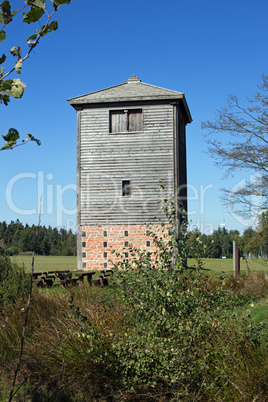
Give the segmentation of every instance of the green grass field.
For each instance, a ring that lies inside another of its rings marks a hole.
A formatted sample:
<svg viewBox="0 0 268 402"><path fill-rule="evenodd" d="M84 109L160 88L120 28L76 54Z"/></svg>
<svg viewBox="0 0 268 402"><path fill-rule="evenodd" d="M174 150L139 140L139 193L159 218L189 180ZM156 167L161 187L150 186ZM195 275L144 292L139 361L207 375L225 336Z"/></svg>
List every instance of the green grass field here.
<svg viewBox="0 0 268 402"><path fill-rule="evenodd" d="M222 259L204 258L204 268L210 272L217 276L223 272L228 275L231 275L233 271L233 259ZM268 260L252 259L250 260L240 260L240 270L241 274L245 273L249 270L252 272L262 272L268 275ZM196 260L192 259L187 259L188 266L192 267L196 266Z"/></svg>
<svg viewBox="0 0 268 402"><path fill-rule="evenodd" d="M35 271L65 270L77 270L77 256L44 256L36 255L34 267ZM223 272L228 275L231 275L233 270L233 263L232 259L218 259L206 258L204 261L204 266L207 271L212 273L217 276ZM248 268L253 272L263 272L268 276L268 260L253 259L248 261L240 260L241 273L248 272ZM13 256L12 259L18 263L24 265L26 272L31 272L32 256L28 254L20 254L22 255ZM196 266L196 261L193 259L188 259L188 266L192 267Z"/></svg>
<svg viewBox="0 0 268 402"><path fill-rule="evenodd" d="M41 271L64 270L77 270L77 256L45 256L35 255L34 262L34 269L36 272ZM32 262L32 255L24 254L12 256L12 260L16 262L21 265L23 264L26 272L31 272Z"/></svg>

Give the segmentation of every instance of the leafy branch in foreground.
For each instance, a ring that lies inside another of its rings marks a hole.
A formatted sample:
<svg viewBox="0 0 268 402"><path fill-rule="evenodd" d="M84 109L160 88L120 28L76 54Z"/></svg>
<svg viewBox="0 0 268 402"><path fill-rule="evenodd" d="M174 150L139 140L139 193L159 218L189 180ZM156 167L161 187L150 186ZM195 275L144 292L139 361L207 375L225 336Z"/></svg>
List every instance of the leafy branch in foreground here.
<svg viewBox="0 0 268 402"><path fill-rule="evenodd" d="M22 140L22 143L18 144L17 145L17 141L20 137L19 134L17 130L13 128L10 128L6 136L1 135L6 142L0 150L0 151L8 149L12 149L15 147L23 145L29 142L29 141L33 141L37 143L37 145L41 145L41 142L33 136L31 134L27 134L25 140Z"/></svg>
<svg viewBox="0 0 268 402"><path fill-rule="evenodd" d="M21 74L23 62L28 59L33 50L39 43L42 37L53 31L56 31L58 27L58 20L52 20L54 15L62 4L69 4L71 0L52 0L52 3L49 7L46 3L46 0L26 0L25 4L19 9L12 11L10 0L5 0L0 5L0 25L2 25L0 32L0 42L2 42L7 38L6 27L13 22L17 14L23 13L23 22L29 24L38 23L39 27L31 36L26 39L26 43L27 47L23 54L22 48L16 44L10 49L10 53L16 60L10 64L12 65L6 72L4 63L8 60L7 52L0 55L0 103L7 106L10 101L10 97L20 99L23 95L25 90L26 84L22 82L19 78L10 78L9 76L13 73ZM40 141L34 138L31 134L27 134L26 139L20 144L16 143L19 138L19 132L11 127L6 135L1 135L6 142L0 150L11 149L19 145L25 144L30 141L34 141L40 146Z"/></svg>

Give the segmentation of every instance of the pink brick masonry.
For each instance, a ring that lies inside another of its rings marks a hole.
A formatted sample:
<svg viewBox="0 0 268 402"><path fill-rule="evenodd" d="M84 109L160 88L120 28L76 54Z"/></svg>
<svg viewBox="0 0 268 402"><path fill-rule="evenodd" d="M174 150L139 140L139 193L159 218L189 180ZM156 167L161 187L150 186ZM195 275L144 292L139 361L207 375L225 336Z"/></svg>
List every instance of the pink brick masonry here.
<svg viewBox="0 0 268 402"><path fill-rule="evenodd" d="M101 270L105 268L112 268L112 264L109 260L115 262L119 260L116 256L116 253L126 252L129 250L123 250L126 242L133 246L153 252L156 250L152 240L152 237L147 235L148 230L156 233L164 228L159 225L153 225L148 228L144 225L98 225L94 226L83 226L82 231L86 235L82 237L82 241L86 247L82 247L83 258L82 256L83 268L86 270ZM107 252L107 258L103 257L105 252ZM107 242L107 247L103 247L105 242ZM115 250L115 253L111 254L111 250ZM127 237L124 232L129 232ZM107 232L107 236L104 236L104 232ZM107 266L103 265L107 262ZM150 245L147 244L149 240Z"/></svg>

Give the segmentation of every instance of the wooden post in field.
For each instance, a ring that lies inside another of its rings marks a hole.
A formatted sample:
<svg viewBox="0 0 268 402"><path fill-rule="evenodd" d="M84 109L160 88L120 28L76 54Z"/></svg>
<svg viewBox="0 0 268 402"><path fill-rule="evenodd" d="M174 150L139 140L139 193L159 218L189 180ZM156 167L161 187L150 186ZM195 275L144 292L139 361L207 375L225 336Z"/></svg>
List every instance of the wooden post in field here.
<svg viewBox="0 0 268 402"><path fill-rule="evenodd" d="M236 277L240 275L240 257L239 248L237 246L235 241L233 239L233 276Z"/></svg>

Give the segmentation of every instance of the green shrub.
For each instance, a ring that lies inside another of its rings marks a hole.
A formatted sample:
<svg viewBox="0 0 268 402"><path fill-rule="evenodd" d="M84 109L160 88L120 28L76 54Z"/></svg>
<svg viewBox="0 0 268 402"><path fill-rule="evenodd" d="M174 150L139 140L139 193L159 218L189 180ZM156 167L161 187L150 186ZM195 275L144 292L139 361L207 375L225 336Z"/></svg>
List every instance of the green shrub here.
<svg viewBox="0 0 268 402"><path fill-rule="evenodd" d="M184 400L214 400L215 395L228 396L228 401L243 397L246 387L240 393L238 384L241 379L241 368L244 375L251 370L260 374L259 383L264 384L267 377L264 370L256 370L256 366L244 365L244 360L256 362L256 357L259 353L267 366L267 356L261 340L267 339L266 325L255 326L249 319L242 321L232 315L237 306L244 306L250 299L250 288L248 292L231 292L219 281L213 280L204 274L202 267L202 260L204 253L200 239L196 237L196 245L191 244L191 248L197 260L197 269L189 269L185 268L185 258L189 251L185 224L177 228L170 213L171 244L167 235L152 233L152 240L157 248L156 252L152 253L132 247L129 248L129 259L122 255L120 261L114 264L115 271L114 282L118 289L119 302L128 310L124 332L121 339L117 339L113 346L117 359L114 368L127 390L138 392L145 389L148 395L160 395L168 399L176 398ZM259 395L264 396L267 389L260 385ZM248 399L255 398L256 386ZM169 205L167 201L166 206L170 211ZM234 379L232 384L230 378Z"/></svg>
<svg viewBox="0 0 268 402"><path fill-rule="evenodd" d="M0 256L0 305L8 301L13 302L19 297L25 297L29 291L30 283L30 276L26 274L23 267L11 262L10 258L7 256Z"/></svg>

